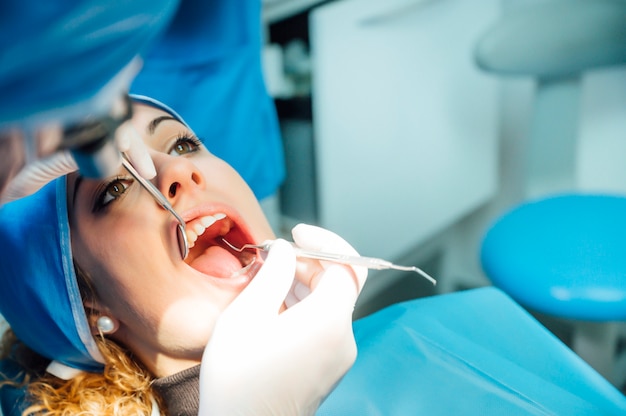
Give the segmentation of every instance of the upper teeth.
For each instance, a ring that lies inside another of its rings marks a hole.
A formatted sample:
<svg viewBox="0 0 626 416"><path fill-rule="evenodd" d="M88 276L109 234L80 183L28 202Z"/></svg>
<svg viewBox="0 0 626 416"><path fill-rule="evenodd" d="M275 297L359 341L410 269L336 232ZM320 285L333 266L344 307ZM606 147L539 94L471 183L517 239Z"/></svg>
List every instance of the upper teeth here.
<svg viewBox="0 0 626 416"><path fill-rule="evenodd" d="M188 242L190 248L194 246L196 241L205 231L208 228L216 222L227 217L222 213L215 213L217 214L202 217L191 226L186 229L186 233Z"/></svg>

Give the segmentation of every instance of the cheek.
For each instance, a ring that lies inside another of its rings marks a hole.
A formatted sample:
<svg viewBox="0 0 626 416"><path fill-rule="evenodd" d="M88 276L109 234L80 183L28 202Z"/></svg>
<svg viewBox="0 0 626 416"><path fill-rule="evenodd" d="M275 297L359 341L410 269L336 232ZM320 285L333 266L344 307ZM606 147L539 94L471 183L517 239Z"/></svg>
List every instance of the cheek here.
<svg viewBox="0 0 626 416"><path fill-rule="evenodd" d="M156 234L150 234L148 225L155 221L148 212L144 211L142 216L133 216L120 212L114 213L101 218L79 221L78 226L72 233L72 246L75 261L91 276L92 283L103 303L108 306L140 292L142 288L139 277L149 273L148 267L154 262L146 262L148 258L163 258L164 256L159 249L163 250L162 237Z"/></svg>
<svg viewBox="0 0 626 416"><path fill-rule="evenodd" d="M123 341L127 335L163 350L189 350L191 356L202 349L211 335L217 317L240 292L222 288L200 281L195 274L189 274L169 261L167 256L159 254L163 250L163 244L156 235L152 235L146 230L138 234L140 239L133 232L139 226L135 223L126 234L115 227L121 226L112 224L90 224L76 241L75 257L79 265L89 272L101 305L109 309L122 323L124 330L119 334Z"/></svg>
<svg viewBox="0 0 626 416"><path fill-rule="evenodd" d="M96 215L90 214L83 210L78 220L75 234L87 251L93 253L98 257L108 256L110 264L136 257L135 252L148 245L155 246L156 241L162 242L162 238L157 237L161 231L158 224L163 224L165 215L150 197L135 187L129 191L119 201L113 202L111 208L106 212Z"/></svg>
<svg viewBox="0 0 626 416"><path fill-rule="evenodd" d="M92 274L96 273L104 277L115 275L117 270L128 270L132 265L131 260L135 257L128 255L146 246L138 244L141 240L135 235L134 227L128 225L124 226L123 222L111 224L107 226L97 226L85 227L79 238L73 239L73 244L76 262ZM147 243L152 239L146 239Z"/></svg>
<svg viewBox="0 0 626 416"><path fill-rule="evenodd" d="M186 349L202 351L206 345L212 334L217 319L225 307L216 303L210 303L205 299L195 299L187 297L169 303L159 318L159 325L154 334L159 338L159 343L163 345L184 345Z"/></svg>

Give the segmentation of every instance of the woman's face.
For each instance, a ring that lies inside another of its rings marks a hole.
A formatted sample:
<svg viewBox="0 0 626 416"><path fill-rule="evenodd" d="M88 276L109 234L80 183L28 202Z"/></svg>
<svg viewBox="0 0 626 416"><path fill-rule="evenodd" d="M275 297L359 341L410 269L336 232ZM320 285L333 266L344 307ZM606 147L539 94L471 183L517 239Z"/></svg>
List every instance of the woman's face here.
<svg viewBox="0 0 626 416"><path fill-rule="evenodd" d="M191 248L189 256L183 262L177 241L175 218L165 210L122 168L119 175L104 181L92 181L73 175L68 179L68 196L74 260L88 274L97 294L97 305L86 304L88 316L108 315L119 325L111 337L125 345L157 376L169 375L199 363L218 316L251 280L254 267L241 270L254 259L253 253L240 254L225 248L221 236L236 245L273 238L273 234L252 192L243 180L228 164L209 153L198 141L191 131L164 111L145 105L136 104L132 123L150 149L157 173L153 182L186 222Z"/></svg>

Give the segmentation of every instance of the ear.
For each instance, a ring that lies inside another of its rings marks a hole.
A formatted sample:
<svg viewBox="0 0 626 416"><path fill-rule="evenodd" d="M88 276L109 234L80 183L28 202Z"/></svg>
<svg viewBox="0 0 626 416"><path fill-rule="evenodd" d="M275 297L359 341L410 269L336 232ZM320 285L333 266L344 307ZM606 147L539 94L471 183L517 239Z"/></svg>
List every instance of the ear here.
<svg viewBox="0 0 626 416"><path fill-rule="evenodd" d="M95 336L100 335L110 335L114 333L119 329L120 323L113 315L108 308L104 308L91 301L84 301L84 306L88 320L89 325L91 330L91 334Z"/></svg>

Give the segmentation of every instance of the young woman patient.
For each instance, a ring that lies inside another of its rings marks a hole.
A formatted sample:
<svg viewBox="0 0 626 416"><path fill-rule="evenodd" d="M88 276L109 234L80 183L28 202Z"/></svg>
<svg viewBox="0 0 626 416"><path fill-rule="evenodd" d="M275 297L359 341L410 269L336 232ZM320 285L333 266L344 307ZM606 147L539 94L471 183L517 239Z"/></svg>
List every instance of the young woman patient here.
<svg viewBox="0 0 626 416"><path fill-rule="evenodd" d="M275 238L250 189L229 165L212 155L172 109L146 97L134 97L132 125L148 145L158 173L153 182L187 223L187 237L191 247L188 257L182 261L176 230L177 221L122 167L116 176L103 181L88 180L75 173L54 181L32 196L6 205L0 211L0 246L4 252L0 264L0 311L12 328L3 350L17 381L22 380L27 387L27 397L17 402L14 412L52 414L159 414L184 415L209 414L311 414L355 360L356 352L350 314L367 275L364 269L296 260L291 244L279 239L265 257L251 250L240 253L227 247L222 238L237 246ZM327 230L301 225L292 230L295 243L306 248L356 254L346 242Z"/></svg>

